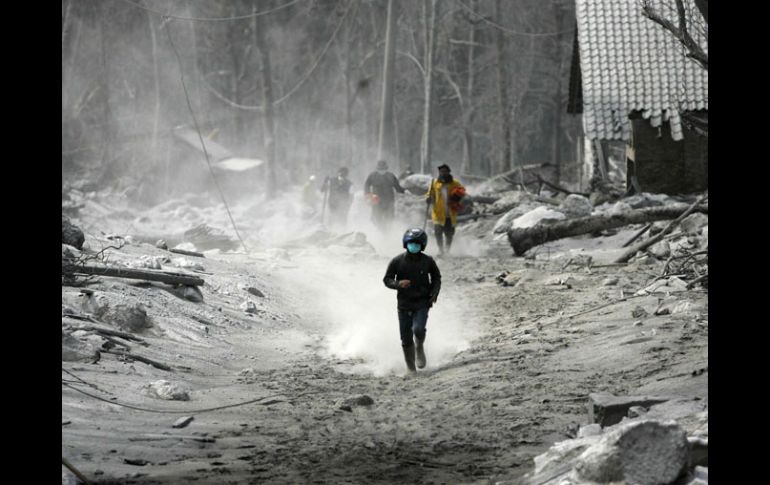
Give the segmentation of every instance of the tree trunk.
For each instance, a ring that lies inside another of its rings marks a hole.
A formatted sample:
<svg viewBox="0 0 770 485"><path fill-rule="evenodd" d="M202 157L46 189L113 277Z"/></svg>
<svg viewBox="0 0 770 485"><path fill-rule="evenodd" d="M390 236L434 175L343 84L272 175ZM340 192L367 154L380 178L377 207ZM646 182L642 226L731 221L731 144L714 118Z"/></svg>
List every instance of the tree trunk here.
<svg viewBox="0 0 770 485"><path fill-rule="evenodd" d="M101 81L103 114L102 118L103 126L103 141L101 161L102 174L99 181L101 186L111 181L113 175L112 158L112 142L113 136L111 108L110 105L110 89L109 85L110 81L109 70L107 60L107 52L108 42L107 33L108 29L107 14L108 3L102 3L100 11L100 20L99 22L100 40Z"/></svg>
<svg viewBox="0 0 770 485"><path fill-rule="evenodd" d="M511 163L512 159L511 148L511 119L510 106L508 94L508 84L507 73L505 67L505 41L503 33L500 29L496 29L497 65L497 78L498 96L500 115L500 126L502 133L502 159L500 163L500 172L505 172L510 171L512 167ZM495 21L500 25L504 24L502 16L501 0L495 0Z"/></svg>
<svg viewBox="0 0 770 485"><path fill-rule="evenodd" d="M674 219L682 215L690 206L686 204L671 204L671 205L632 210L617 214L603 214L572 219L550 224L539 224L533 227L509 229L508 234L508 240L514 250L515 255L520 256L533 247L547 242L565 238L633 224L639 224L662 220ZM702 205L694 208L694 212L708 213L708 205Z"/></svg>
<svg viewBox="0 0 770 485"><path fill-rule="evenodd" d="M272 198L275 194L276 188L276 160L275 137L275 129L273 99L271 72L270 55L267 46L262 16L254 15L254 26L256 42L256 46L260 53L262 66L263 119L264 130L265 150L267 161L268 180L266 190L267 195ZM256 7L253 7L253 11L256 15Z"/></svg>
<svg viewBox="0 0 770 485"><path fill-rule="evenodd" d="M463 161L461 169L461 174L469 174L473 173L473 135L472 128L474 113L473 92L475 77L475 56L476 26L475 22L470 21L468 60L467 66L468 72L463 120ZM477 0L471 0L469 7L474 13L476 10Z"/></svg>
<svg viewBox="0 0 770 485"><path fill-rule="evenodd" d="M151 281L157 281L170 284L179 284L191 286L200 286L204 284L204 279L195 276L179 273L136 269L117 267L111 267L87 265L69 265L65 266L63 262L63 273L72 274L79 274L136 279Z"/></svg>
<svg viewBox="0 0 770 485"><path fill-rule="evenodd" d="M240 80L243 62L240 57L239 52L240 42L238 33L242 31L242 27L238 21L228 23L227 34L229 46L228 50L230 55L232 64L231 93L233 101L239 105L243 105L240 86ZM243 123L242 111L236 108L233 114L235 129L235 133L239 144L245 139L245 135ZM237 16L237 9L235 5L231 5L232 16Z"/></svg>
<svg viewBox="0 0 770 485"><path fill-rule="evenodd" d="M154 91L155 100L154 105L153 128L151 142L151 156L154 158L156 154L160 112L160 92L158 63L156 30L152 13L147 10L147 15L151 38L152 49L151 52L153 67ZM168 181L166 181L166 186L168 186ZM168 166L165 171L168 172Z"/></svg>
<svg viewBox="0 0 770 485"><path fill-rule="evenodd" d="M562 114L562 49L561 37L558 33L555 38L557 46L557 53L556 57L557 61L556 78L557 89L555 96L555 107L553 129L553 148L552 161L556 167L556 183L559 184L561 180L561 142L562 132L561 128ZM556 31L559 32L561 28L562 11L558 5L554 5L556 16Z"/></svg>
<svg viewBox="0 0 770 485"><path fill-rule="evenodd" d="M420 163L420 173L430 173L432 170L430 166L431 160L431 114L433 91L433 65L435 45L435 34L436 0L424 0L423 8L424 41L425 51L424 62L425 66L424 75L424 95L423 126Z"/></svg>
<svg viewBox="0 0 770 485"><path fill-rule="evenodd" d="M385 159L390 152L393 142L393 90L396 34L395 27L395 7L394 0L388 0L387 11L385 51L384 59L382 99L377 159Z"/></svg>

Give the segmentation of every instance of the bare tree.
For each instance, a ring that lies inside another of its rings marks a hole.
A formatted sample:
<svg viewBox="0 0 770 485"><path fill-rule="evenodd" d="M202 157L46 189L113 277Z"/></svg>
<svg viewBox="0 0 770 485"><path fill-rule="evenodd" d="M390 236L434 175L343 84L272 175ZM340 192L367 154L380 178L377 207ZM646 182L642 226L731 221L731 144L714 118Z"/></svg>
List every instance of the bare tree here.
<svg viewBox="0 0 770 485"><path fill-rule="evenodd" d="M687 57L691 58L698 62L704 69L708 70L708 55L698 43L692 37L688 29L688 23L683 0L674 0L677 14L677 25L663 16L652 7L651 0L642 0L642 7L643 15L661 26L672 34L681 42L688 51ZM696 3L700 12L704 15L704 19L707 23L707 2L703 0Z"/></svg>
<svg viewBox="0 0 770 485"><path fill-rule="evenodd" d="M426 173L426 168L430 171L429 165L431 161L431 112L433 97L433 79L435 51L436 21L437 0L424 0L423 7L424 45L425 52L424 59L424 100L422 141L421 146L420 169L421 173Z"/></svg>
<svg viewBox="0 0 770 485"><path fill-rule="evenodd" d="M502 140L500 167L500 172L509 172L512 168L511 116L511 114L508 92L508 75L505 65L506 61L505 54L505 47L506 43L502 30L498 29L496 33L497 61L497 80L499 107L500 125ZM501 0L495 0L495 19L498 25L502 23L502 13Z"/></svg>
<svg viewBox="0 0 770 485"><path fill-rule="evenodd" d="M260 53L262 78L264 141L267 163L268 178L267 183L267 193L268 197L274 197L276 189L276 162L275 129L272 77L271 72L270 53L268 49L265 33L264 22L261 15L256 15L256 6L253 7L254 19L255 44Z"/></svg>
<svg viewBox="0 0 770 485"><path fill-rule="evenodd" d="M393 96L395 49L395 9L394 0L388 0L387 10L386 33L383 78L382 100L379 133L379 137L377 157L379 159L385 157L393 143Z"/></svg>

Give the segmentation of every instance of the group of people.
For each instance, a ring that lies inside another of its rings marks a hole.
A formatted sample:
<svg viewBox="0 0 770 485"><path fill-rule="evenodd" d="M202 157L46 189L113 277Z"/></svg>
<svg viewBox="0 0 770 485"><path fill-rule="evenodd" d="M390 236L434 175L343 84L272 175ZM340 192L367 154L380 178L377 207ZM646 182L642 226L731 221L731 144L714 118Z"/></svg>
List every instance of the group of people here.
<svg viewBox="0 0 770 485"><path fill-rule="evenodd" d="M410 228L403 234L402 241L405 252L393 258L388 265L383 281L386 287L397 291L397 309L401 344L407 369L411 373L426 366L427 361L424 346L429 309L436 303L441 286L441 274L435 260L424 252L428 243L428 236L423 228ZM457 216L466 193L464 186L452 176L450 166L443 164L438 167L438 177L432 180L425 195L426 211L430 211L433 229L440 255L450 251L457 223ZM385 233L395 217L395 192L405 193L396 175L389 171L387 163L382 160L377 163L376 170L368 175L363 188L366 199L372 208L371 221ZM330 224L345 225L352 200L351 188L353 183L348 179L348 169L344 167L339 169L336 177L327 177L320 188L325 197L321 216L328 205ZM311 177L304 189L303 195L306 205L316 203L315 177Z"/></svg>
<svg viewBox="0 0 770 485"><path fill-rule="evenodd" d="M462 201L466 194L464 186L452 176L450 166L443 164L438 167L438 177L432 180L425 197L429 211L432 207L431 218L440 255L450 250L455 232L458 212L462 209ZM367 176L363 188L367 203L372 207L371 219L375 226L384 232L388 230L395 216L395 192L404 193L405 191L395 174L389 171L389 167L383 159L377 162L376 169ZM323 198L321 213L322 220L328 207L330 225L344 227L352 204L353 197L351 193L352 182L348 179L348 167L341 167L335 177L326 177L320 188ZM316 216L318 193L315 183L315 176L311 176L303 189L303 198L307 216Z"/></svg>

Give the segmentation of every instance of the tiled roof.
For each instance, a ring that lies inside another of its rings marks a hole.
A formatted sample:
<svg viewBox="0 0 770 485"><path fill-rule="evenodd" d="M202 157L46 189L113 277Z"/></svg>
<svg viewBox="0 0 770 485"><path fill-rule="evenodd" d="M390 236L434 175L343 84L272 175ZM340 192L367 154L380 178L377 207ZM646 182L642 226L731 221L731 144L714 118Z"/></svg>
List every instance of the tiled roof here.
<svg viewBox="0 0 770 485"><path fill-rule="evenodd" d="M589 139L630 139L631 128L628 114L637 110L656 127L665 121L670 121L672 138L682 140L681 111L708 110L708 72L692 59L685 57L686 50L672 34L643 15L640 0L576 0L580 66L582 73L582 95L584 132ZM677 25L677 18L673 0L652 0L652 7ZM707 52L707 40L705 30L688 23L688 30L697 43ZM700 15L692 0L685 0L686 11L702 22Z"/></svg>

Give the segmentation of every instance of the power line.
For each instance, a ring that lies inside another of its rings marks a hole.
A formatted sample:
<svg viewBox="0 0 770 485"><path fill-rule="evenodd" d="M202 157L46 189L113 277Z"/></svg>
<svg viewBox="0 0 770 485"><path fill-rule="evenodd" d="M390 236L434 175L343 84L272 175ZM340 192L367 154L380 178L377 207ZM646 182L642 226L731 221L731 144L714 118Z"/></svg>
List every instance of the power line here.
<svg viewBox="0 0 770 485"><path fill-rule="evenodd" d="M99 396L90 393L66 383L62 380L62 385L74 390L89 397L111 404L131 409L147 412L151 412L165 414L196 414L246 405L256 403L264 405L274 404L287 401L274 399L270 401L259 402L269 398L279 397L277 396L269 396L242 402L233 404L194 410L161 410L141 407L123 403L103 398Z"/></svg>
<svg viewBox="0 0 770 485"><path fill-rule="evenodd" d="M459 0L455 1L466 10L478 18L498 29L508 34L525 36L536 37L543 37L559 35L566 33L573 32L576 28L571 28L566 30L554 32L541 33L523 32L517 32L502 26L477 13L472 9Z"/></svg>
<svg viewBox="0 0 770 485"><path fill-rule="evenodd" d="M269 14L281 10L299 2L300 0L293 0L287 3L272 9L241 16L208 18L204 17L185 17L172 15L146 7L131 0L121 0L124 2L166 18L195 21L229 21L246 19Z"/></svg>
<svg viewBox="0 0 770 485"><path fill-rule="evenodd" d="M229 207L227 203L223 192L217 180L210 162L210 158L207 150L196 118L191 103L184 78L184 71L180 56L174 43L170 32L171 28L170 24L166 26L169 41L172 47L178 62L180 73L180 77L188 108L194 123L206 160L211 176L219 193L225 207L233 228L236 234L243 246L244 250L249 251L237 228Z"/></svg>

